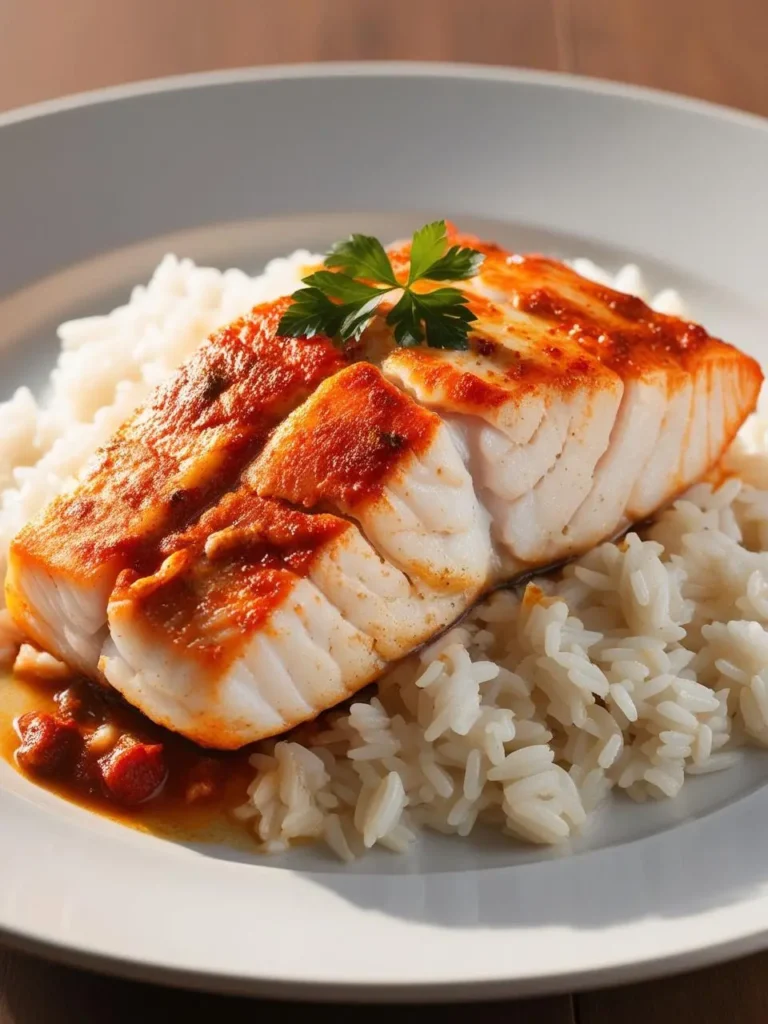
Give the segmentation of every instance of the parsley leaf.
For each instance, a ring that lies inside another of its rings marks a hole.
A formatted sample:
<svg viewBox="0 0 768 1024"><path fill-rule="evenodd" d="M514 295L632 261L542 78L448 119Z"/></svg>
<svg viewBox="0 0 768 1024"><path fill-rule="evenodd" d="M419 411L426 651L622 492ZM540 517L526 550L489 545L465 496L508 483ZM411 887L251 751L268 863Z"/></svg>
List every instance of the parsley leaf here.
<svg viewBox="0 0 768 1024"><path fill-rule="evenodd" d="M435 281L452 280L463 280L475 276L484 260L484 255L476 250L454 246L438 259L422 274L423 278Z"/></svg>
<svg viewBox="0 0 768 1024"><path fill-rule="evenodd" d="M446 223L436 220L416 231L412 237L409 274L406 283L399 282L384 247L376 238L357 234L333 246L326 258L324 268L303 279L305 287L294 293L293 303L282 317L278 329L282 335L310 338L322 333L339 344L359 340L386 298L400 292L399 298L386 317L398 345L410 347L425 343L434 348L459 350L468 348L469 325L476 319L469 307L466 295L457 288L447 287L415 292L412 286L419 281L455 281L470 278L478 272L484 258L481 252L457 245L448 247Z"/></svg>
<svg viewBox="0 0 768 1024"><path fill-rule="evenodd" d="M408 285L426 276L429 268L441 258L445 252L447 230L445 221L437 221L426 225L415 232L412 239L410 258L410 270L408 280Z"/></svg>
<svg viewBox="0 0 768 1024"><path fill-rule="evenodd" d="M447 239L447 229L444 221L438 221L427 225L415 232L412 241L408 285L420 279L435 280L462 280L475 276L484 260L484 255L476 250L455 245L446 251Z"/></svg>
<svg viewBox="0 0 768 1024"><path fill-rule="evenodd" d="M340 328L341 339L348 342L350 339L359 340L362 334L372 321L378 306L387 292L381 292L359 307L355 307L347 314Z"/></svg>
<svg viewBox="0 0 768 1024"><path fill-rule="evenodd" d="M469 324L476 318L466 304L466 297L456 288L443 288L428 293L418 294L406 291L387 317L387 323L393 326L396 340L403 347L411 347L421 344L425 339L429 347L465 351L468 347L467 337Z"/></svg>
<svg viewBox="0 0 768 1024"><path fill-rule="evenodd" d="M329 252L325 261L325 266L338 268L351 276L363 277L395 287L399 286L387 253L379 240L374 237L357 234L352 234L349 239L336 243Z"/></svg>
<svg viewBox="0 0 768 1024"><path fill-rule="evenodd" d="M303 283L317 288L330 298L339 300L343 302L366 302L375 296L384 294L389 288L381 289L368 285L345 274L328 271L318 271L303 279Z"/></svg>
<svg viewBox="0 0 768 1024"><path fill-rule="evenodd" d="M341 325L350 311L346 306L336 304L318 287L308 287L295 292L293 296L293 303L283 315L278 326L278 332L281 336L314 338L318 333L334 338L340 334Z"/></svg>

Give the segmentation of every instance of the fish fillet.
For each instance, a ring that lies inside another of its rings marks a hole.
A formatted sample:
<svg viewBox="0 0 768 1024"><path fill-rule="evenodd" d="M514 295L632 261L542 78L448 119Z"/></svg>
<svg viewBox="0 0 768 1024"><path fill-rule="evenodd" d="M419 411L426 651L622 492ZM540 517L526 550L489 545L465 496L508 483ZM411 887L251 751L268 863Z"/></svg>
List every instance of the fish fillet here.
<svg viewBox="0 0 768 1024"><path fill-rule="evenodd" d="M109 604L109 635L99 665L107 681L154 720L208 747L233 748L311 718L351 695L379 674L389 660L398 658L454 620L465 606L463 596L437 592L414 583L379 557L352 523L330 514L309 515L277 501L263 499L243 485L174 542L158 572L146 578L127 570L120 576Z"/></svg>
<svg viewBox="0 0 768 1024"><path fill-rule="evenodd" d="M639 299L590 282L559 262L455 235L483 251L486 259L477 277L459 283L475 316L467 352L397 347L382 317L344 357L328 341L280 339L276 324L289 299L263 308L214 336L96 458L75 490L45 509L13 542L6 588L13 617L40 645L111 685L153 719L207 746L229 748L285 731L353 694L401 657L449 625L491 587L571 557L653 513L714 467L756 402L763 376L753 360L688 321L655 313ZM396 270L408 267L407 245L390 249ZM223 360L226 387L218 394L217 359Z"/></svg>
<svg viewBox="0 0 768 1024"><path fill-rule="evenodd" d="M6 583L7 606L19 626L45 649L86 673L95 672L106 633L106 603L120 571L133 565L152 564L157 544L169 533L191 520L238 479L243 467L264 442L272 428L315 389L319 381L346 365L338 351L325 339L306 341L276 337L275 331L288 299L263 306L212 335L171 381L161 386L152 397L88 463L78 487L56 500L22 529L11 545Z"/></svg>
<svg viewBox="0 0 768 1024"><path fill-rule="evenodd" d="M260 457L249 468L244 477L262 497L280 498L308 509L327 508L354 519L380 555L409 576L441 591L476 593L482 589L490 575L492 554L486 518L477 500L471 478L458 453L444 422L384 379L377 367L359 362L325 381L316 392L278 427Z"/></svg>

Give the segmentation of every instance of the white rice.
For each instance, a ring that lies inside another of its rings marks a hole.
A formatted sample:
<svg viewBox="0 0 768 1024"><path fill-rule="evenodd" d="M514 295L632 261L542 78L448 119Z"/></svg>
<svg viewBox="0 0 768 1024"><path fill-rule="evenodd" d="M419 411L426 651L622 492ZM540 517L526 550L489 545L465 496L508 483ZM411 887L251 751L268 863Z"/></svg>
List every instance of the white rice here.
<svg viewBox="0 0 768 1024"><path fill-rule="evenodd" d="M254 777L238 816L251 824L265 852L284 850L293 840L321 839L345 861L377 844L402 852L414 842L419 826L466 836L481 821L526 842L559 844L584 828L590 814L612 789L638 801L676 798L688 776L729 768L744 743L768 744L768 428L753 420L728 456L729 479L717 490L698 484L640 536L633 532L618 544L604 544L553 578L530 583L522 593L498 592L461 624L380 681L377 696L333 713L301 744L296 738L274 742L252 757ZM272 261L260 277L195 267L190 261L166 256L147 286L134 289L129 303L108 315L66 323L60 328L61 352L44 406L22 388L0 409L0 573L4 573L8 541L24 522L54 496L70 487L87 458L163 378L191 353L209 331L262 301L294 290L311 255L300 251L287 259ZM643 296L662 312L684 313L681 297L669 289L649 298L638 267L626 266L614 277L585 259L573 265L585 275ZM13 660L21 640L0 608L0 659ZM24 646L19 667L34 669L36 654ZM41 668L55 675L50 659Z"/></svg>

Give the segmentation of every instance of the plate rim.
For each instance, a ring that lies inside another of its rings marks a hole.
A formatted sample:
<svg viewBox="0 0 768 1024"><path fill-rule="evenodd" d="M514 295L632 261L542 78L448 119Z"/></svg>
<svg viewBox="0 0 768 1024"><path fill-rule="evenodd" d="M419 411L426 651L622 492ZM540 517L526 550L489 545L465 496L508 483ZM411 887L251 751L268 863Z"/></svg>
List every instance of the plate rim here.
<svg viewBox="0 0 768 1024"><path fill-rule="evenodd" d="M0 926L0 942L10 951L37 956L63 966L139 983L222 995L284 1000L293 1003L405 1005L441 1004L545 998L661 979L722 964L763 951L768 945L767 925L761 929L719 945L705 945L670 956L663 956L571 974L563 972L519 979L481 979L451 982L324 982L270 978L168 967L149 960L105 955L97 951L44 939Z"/></svg>
<svg viewBox="0 0 768 1024"><path fill-rule="evenodd" d="M491 64L433 61L373 60L369 61L332 61L262 65L246 65L229 69L212 70L141 79L128 83L77 92L16 107L0 113L0 128L85 107L163 93L253 82L292 79L376 77L445 77L478 81L528 83L553 88L602 95L612 95L726 120L768 133L768 117L731 106L671 91L589 75Z"/></svg>
<svg viewBox="0 0 768 1024"><path fill-rule="evenodd" d="M68 944L0 924L0 938L8 945L78 967L99 970L127 978L200 989L255 994L300 1000L346 1001L417 1002L432 1000L465 1000L559 993L672 974L696 966L704 966L764 948L768 935L768 922L720 943L690 944L677 954L635 960L573 973L564 972L506 979L394 983L290 981L262 976L181 970L152 961L103 955L79 941ZM149 79L73 94L0 113L0 129L82 108L170 92L262 81L326 78L429 77L530 84L553 89L617 97L740 124L746 128L768 134L768 118L724 105L661 90L575 74L489 65L404 61L371 61L282 64L202 72Z"/></svg>

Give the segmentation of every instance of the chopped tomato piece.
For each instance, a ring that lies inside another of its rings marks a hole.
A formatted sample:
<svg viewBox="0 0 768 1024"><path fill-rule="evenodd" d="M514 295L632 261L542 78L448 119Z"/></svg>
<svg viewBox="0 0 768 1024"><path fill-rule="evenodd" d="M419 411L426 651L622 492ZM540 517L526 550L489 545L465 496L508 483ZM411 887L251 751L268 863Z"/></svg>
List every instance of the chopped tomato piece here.
<svg viewBox="0 0 768 1024"><path fill-rule="evenodd" d="M167 776L167 771L162 744L148 744L140 742L127 735L122 737L113 749L98 761L102 779L110 797L120 803L130 806L145 802L155 795L163 785Z"/></svg>
<svg viewBox="0 0 768 1024"><path fill-rule="evenodd" d="M58 719L48 713L30 712L20 717L17 724L19 733L22 741L16 753L17 760L24 769L39 774L51 774L65 770L77 760L82 746L82 739L76 726L71 722Z"/></svg>

